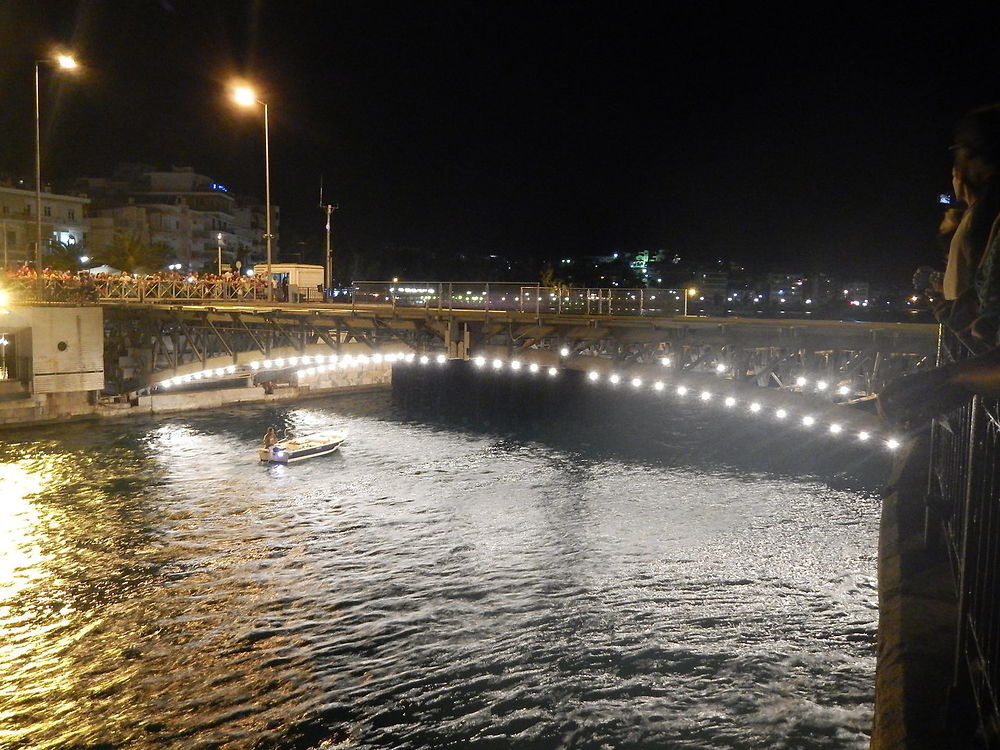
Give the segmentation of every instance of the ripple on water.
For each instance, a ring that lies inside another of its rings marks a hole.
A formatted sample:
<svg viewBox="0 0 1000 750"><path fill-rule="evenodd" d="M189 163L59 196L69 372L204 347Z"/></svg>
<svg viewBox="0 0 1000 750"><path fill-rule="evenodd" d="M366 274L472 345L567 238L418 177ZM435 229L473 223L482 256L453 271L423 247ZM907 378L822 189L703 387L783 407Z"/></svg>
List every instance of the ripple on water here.
<svg viewBox="0 0 1000 750"><path fill-rule="evenodd" d="M309 408L235 411L144 424L68 426L58 435L0 445L0 461L38 480L23 497L22 534L14 545L25 565L17 593L0 601L0 744L37 746L202 747L542 747L865 748L871 712L876 595L874 561L877 502L869 492L729 467L668 466L607 453L572 452L527 440L394 421L381 400ZM253 460L261 422L293 427L326 422L347 426L352 438L340 454L291 467L263 468Z"/></svg>

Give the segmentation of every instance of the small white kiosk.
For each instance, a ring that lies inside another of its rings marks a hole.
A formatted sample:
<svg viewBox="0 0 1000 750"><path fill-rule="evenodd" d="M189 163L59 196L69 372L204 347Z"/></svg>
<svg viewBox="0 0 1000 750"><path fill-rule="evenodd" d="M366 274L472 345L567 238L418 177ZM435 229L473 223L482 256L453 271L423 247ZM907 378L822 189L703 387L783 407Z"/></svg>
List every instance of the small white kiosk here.
<svg viewBox="0 0 1000 750"><path fill-rule="evenodd" d="M323 301L324 268L320 265L299 264L291 263L271 263L271 276L275 285L276 299L293 302L316 301ZM258 263L255 268L255 273L266 272L266 264ZM287 288L287 300L283 293Z"/></svg>

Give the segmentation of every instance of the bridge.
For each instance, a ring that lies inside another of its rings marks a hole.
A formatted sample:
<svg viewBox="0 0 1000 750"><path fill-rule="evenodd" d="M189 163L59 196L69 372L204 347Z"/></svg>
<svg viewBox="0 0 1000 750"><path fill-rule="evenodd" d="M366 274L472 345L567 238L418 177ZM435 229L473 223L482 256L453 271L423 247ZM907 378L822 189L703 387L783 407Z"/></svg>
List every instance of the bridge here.
<svg viewBox="0 0 1000 750"><path fill-rule="evenodd" d="M622 366L658 363L678 372L711 372L741 383L773 388L803 388L803 378L833 398L847 401L876 394L887 381L933 361L937 344L937 326L907 323L867 323L802 319L773 319L684 315L679 295L668 290L548 289L536 285L475 282L357 283L351 296L320 302L270 302L260 298L260 290L235 289L220 283L192 299L190 285L157 283L145 285L115 281L97 288L100 303L104 307L107 349L120 355L108 364L106 374L124 390L148 387L185 373L222 370L222 377L247 376L250 361L331 354L393 352L433 353L464 360L475 354L553 361L564 367L591 368L602 362Z"/></svg>

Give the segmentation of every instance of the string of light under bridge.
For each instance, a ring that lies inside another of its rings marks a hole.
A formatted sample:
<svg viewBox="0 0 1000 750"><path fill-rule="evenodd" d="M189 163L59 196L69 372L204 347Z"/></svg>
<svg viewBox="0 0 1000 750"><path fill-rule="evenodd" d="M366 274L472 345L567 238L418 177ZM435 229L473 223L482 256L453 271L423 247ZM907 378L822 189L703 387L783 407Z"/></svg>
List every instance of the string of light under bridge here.
<svg viewBox="0 0 1000 750"><path fill-rule="evenodd" d="M829 436L882 446L892 452L902 444L899 438L873 429L854 429L842 419L829 420L817 415L816 411L797 408L790 397L782 405L765 404L763 396L772 401L777 397L790 394L772 389L758 389L759 396L739 395L730 383L730 388L710 388L686 382L668 382L664 379L583 368L586 380L597 387L626 388L637 392L650 391L710 407L715 407L814 432L823 432ZM374 365L393 364L444 367L451 361L443 353L435 356L398 353L376 354L370 355L305 355L282 358L255 360L244 364L207 369L162 380L158 385L165 389L203 381L295 368L292 373L298 384L305 385L308 381L326 373ZM470 361L479 370L518 375L557 378L563 373L563 368L515 359L489 358L479 355ZM822 380L814 384L819 392L827 388ZM797 385L805 385L804 379L800 378ZM669 359L661 362L669 366Z"/></svg>

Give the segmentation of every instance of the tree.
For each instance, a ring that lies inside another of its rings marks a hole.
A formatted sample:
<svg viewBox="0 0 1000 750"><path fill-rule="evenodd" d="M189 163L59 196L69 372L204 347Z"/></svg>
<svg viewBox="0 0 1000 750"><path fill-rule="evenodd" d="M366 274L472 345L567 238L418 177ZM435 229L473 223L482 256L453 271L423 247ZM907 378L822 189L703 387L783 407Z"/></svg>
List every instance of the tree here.
<svg viewBox="0 0 1000 750"><path fill-rule="evenodd" d="M169 246L162 242L144 242L135 234L117 231L114 236L112 247L95 257L103 263L122 270L132 272L149 272L159 270L165 266L170 257L171 253Z"/></svg>
<svg viewBox="0 0 1000 750"><path fill-rule="evenodd" d="M60 242L52 242L43 257L43 266L61 271L78 269L79 265L79 259L84 253L79 245L70 245Z"/></svg>

